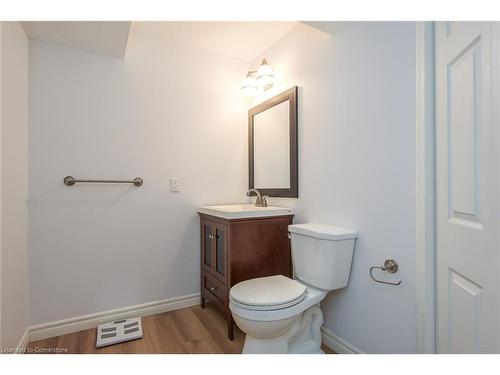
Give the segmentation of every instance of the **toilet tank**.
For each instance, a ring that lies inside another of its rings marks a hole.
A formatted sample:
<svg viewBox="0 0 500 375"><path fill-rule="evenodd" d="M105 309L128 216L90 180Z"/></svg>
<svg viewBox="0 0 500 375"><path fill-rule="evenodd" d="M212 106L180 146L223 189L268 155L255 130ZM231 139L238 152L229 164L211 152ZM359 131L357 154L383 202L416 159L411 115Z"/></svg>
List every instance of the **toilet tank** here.
<svg viewBox="0 0 500 375"><path fill-rule="evenodd" d="M290 233L292 257L295 278L303 281L313 286L326 290L333 290L346 287L348 282L350 273L355 241L357 236L356 232L347 229L325 224L295 224L287 226Z"/></svg>

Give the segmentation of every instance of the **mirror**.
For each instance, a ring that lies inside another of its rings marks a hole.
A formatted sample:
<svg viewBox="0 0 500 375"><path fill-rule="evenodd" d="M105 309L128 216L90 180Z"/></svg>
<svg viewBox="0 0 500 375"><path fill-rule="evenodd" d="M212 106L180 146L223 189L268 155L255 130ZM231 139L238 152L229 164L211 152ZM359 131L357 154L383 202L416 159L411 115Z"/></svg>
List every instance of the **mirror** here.
<svg viewBox="0 0 500 375"><path fill-rule="evenodd" d="M275 197L298 197L298 173L297 150L297 100L298 88L294 87L268 100L249 110L248 120L249 124L249 188L258 189L264 195Z"/></svg>

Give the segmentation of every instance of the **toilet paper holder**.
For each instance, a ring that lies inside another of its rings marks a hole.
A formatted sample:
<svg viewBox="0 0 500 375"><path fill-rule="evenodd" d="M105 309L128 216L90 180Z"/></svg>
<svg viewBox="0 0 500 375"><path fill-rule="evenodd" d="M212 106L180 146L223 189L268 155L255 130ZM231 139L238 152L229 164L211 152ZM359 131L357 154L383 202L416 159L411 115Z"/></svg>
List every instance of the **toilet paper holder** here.
<svg viewBox="0 0 500 375"><path fill-rule="evenodd" d="M395 273L398 271L399 267L398 263L393 259L386 259L383 266L372 266L369 271L371 277L373 281L379 283L397 286L401 284L402 282L401 280L397 282L389 282L376 279L373 275L373 270L376 269L380 269L383 271L390 273Z"/></svg>

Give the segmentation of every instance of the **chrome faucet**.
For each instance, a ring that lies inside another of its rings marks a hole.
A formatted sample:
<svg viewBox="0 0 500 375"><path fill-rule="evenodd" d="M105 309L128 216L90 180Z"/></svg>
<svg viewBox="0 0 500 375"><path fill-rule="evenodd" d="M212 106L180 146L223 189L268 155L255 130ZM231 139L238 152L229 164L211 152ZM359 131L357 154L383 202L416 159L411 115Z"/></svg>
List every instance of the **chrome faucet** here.
<svg viewBox="0 0 500 375"><path fill-rule="evenodd" d="M255 206L260 207L267 207L267 201L266 196L262 196L261 192L259 190L255 189L249 189L246 194L247 196L251 197L254 192L257 197L256 199Z"/></svg>

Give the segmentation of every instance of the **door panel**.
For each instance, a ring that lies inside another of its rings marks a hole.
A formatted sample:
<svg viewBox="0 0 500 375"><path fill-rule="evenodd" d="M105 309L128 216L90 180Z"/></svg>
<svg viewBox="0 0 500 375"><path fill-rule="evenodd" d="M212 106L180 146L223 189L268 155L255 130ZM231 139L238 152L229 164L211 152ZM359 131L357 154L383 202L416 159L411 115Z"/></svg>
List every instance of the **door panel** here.
<svg viewBox="0 0 500 375"><path fill-rule="evenodd" d="M478 314L480 306L480 295L483 288L450 268L449 271L449 283L448 287L450 311L449 314L449 352L456 353L475 353L478 349L479 331L477 325L480 318Z"/></svg>
<svg viewBox="0 0 500 375"><path fill-rule="evenodd" d="M215 247L215 252L214 275L221 280L225 281L226 276L227 260L227 245L226 230L226 226L221 224L217 224L215 228L215 240L216 238Z"/></svg>
<svg viewBox="0 0 500 375"><path fill-rule="evenodd" d="M450 177L448 194L450 199L450 219L457 219L467 221L478 222L478 190L479 174L477 148L477 135L479 131L480 93L480 82L481 48L480 39L476 39L469 47L447 66L448 125L448 148L449 152L448 171Z"/></svg>
<svg viewBox="0 0 500 375"><path fill-rule="evenodd" d="M499 256L497 234L499 229L498 198L495 168L498 164L496 148L500 145L494 137L492 110L492 24L487 22L437 22L436 27L436 173L437 297L437 350L441 353L472 353L499 352L498 295L499 289L497 279Z"/></svg>
<svg viewBox="0 0 500 375"><path fill-rule="evenodd" d="M203 219L202 224L202 267L208 271L212 269L214 262L214 253L213 249L214 245L215 231L215 223Z"/></svg>

